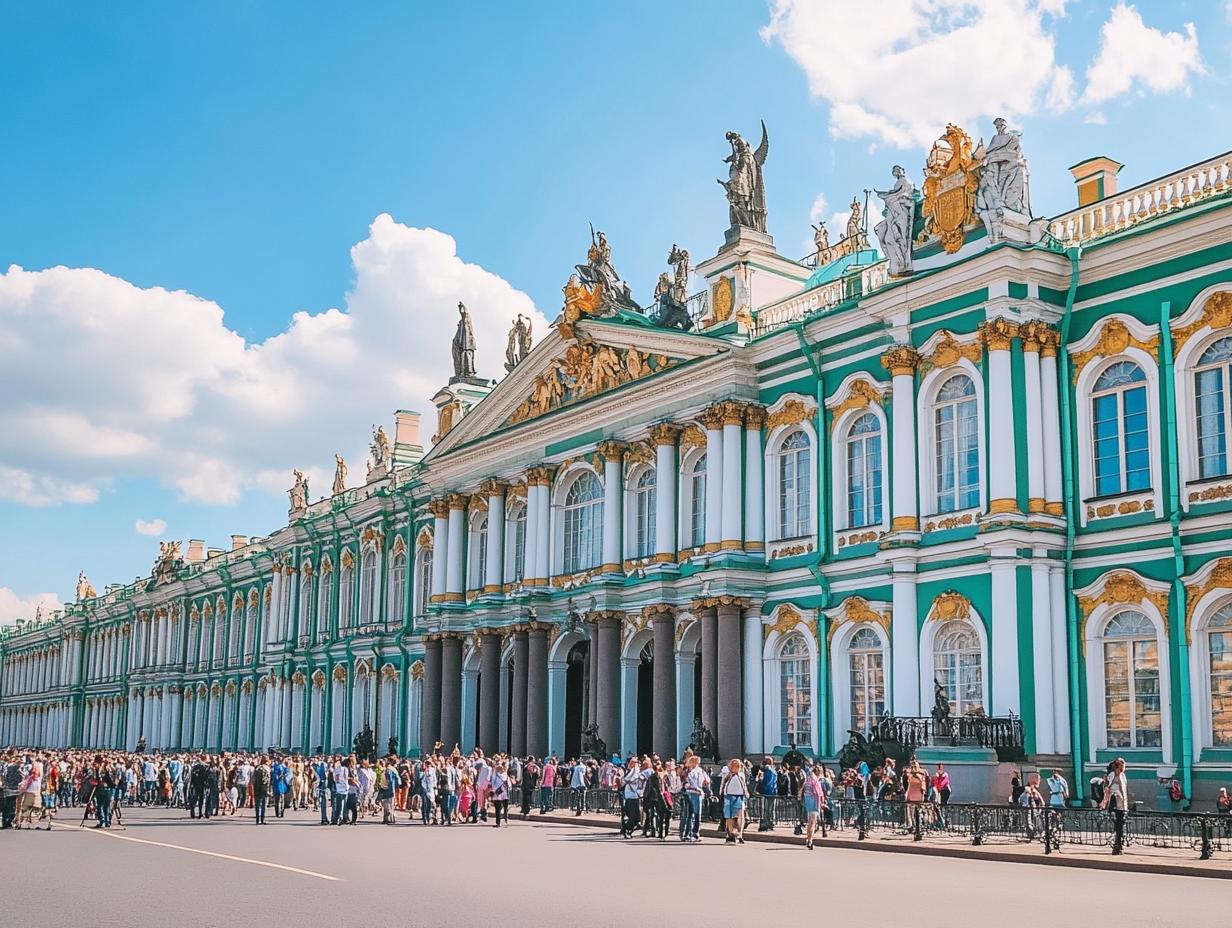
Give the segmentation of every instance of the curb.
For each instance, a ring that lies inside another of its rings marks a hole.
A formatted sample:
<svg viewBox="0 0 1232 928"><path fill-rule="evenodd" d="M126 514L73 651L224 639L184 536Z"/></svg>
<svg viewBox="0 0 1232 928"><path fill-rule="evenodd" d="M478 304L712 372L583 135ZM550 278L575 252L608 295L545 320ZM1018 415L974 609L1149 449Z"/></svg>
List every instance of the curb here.
<svg viewBox="0 0 1232 928"><path fill-rule="evenodd" d="M1049 855L999 851L990 853L971 847L922 845L816 837L817 848L833 848L884 853L930 856L994 862L1018 863L1047 866L1232 880L1232 867L1223 868L1199 866L1180 863L1152 863L1087 857L1073 858L1058 852ZM569 815L534 815L526 817L516 813L511 817L518 821L612 829L618 828L619 820ZM778 835L745 831L745 840L750 843L765 843L804 847L805 838L792 835ZM725 835L720 829L703 827L701 831L702 836L718 839Z"/></svg>

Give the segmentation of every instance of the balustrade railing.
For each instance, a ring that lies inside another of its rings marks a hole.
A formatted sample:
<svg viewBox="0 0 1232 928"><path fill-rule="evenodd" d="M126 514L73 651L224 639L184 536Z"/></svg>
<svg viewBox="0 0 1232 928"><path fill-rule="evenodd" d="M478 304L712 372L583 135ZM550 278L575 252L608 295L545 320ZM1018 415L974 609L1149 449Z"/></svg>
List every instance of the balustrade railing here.
<svg viewBox="0 0 1232 928"><path fill-rule="evenodd" d="M804 292L762 308L756 312L752 333L754 337L761 336L801 320L811 315L834 307L845 301L865 295L885 285L888 279L888 265L884 260L873 264Z"/></svg>
<svg viewBox="0 0 1232 928"><path fill-rule="evenodd" d="M1024 728L1020 719L1012 717L959 716L939 719L928 717L886 717L874 727L874 734L897 741L909 749L932 746L973 746L1000 750L1024 748Z"/></svg>
<svg viewBox="0 0 1232 928"><path fill-rule="evenodd" d="M1064 245L1082 244L1127 228L1137 223L1169 212L1188 207L1208 197L1226 192L1232 185L1232 151L1156 179L1055 217L1049 224L1050 233Z"/></svg>

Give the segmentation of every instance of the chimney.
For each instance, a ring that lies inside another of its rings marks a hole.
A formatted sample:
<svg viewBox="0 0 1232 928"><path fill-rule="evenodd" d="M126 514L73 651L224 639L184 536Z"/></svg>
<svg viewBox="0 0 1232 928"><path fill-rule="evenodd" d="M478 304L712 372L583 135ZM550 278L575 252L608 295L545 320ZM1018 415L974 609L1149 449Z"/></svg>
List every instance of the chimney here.
<svg viewBox="0 0 1232 928"><path fill-rule="evenodd" d="M233 551L238 550L248 545L248 535L231 534L231 550Z"/></svg>
<svg viewBox="0 0 1232 928"><path fill-rule="evenodd" d="M196 539L190 539L186 556L185 561L189 563L199 563L205 560L206 557L205 544L204 540Z"/></svg>
<svg viewBox="0 0 1232 928"><path fill-rule="evenodd" d="M1078 205L1082 207L1116 194L1116 175L1124 165L1106 156L1097 156L1078 163L1070 168L1076 184L1078 197Z"/></svg>
<svg viewBox="0 0 1232 928"><path fill-rule="evenodd" d="M420 441L420 413L406 410L396 410L395 415L395 427L393 457L394 467L406 466L417 462L423 457L424 449Z"/></svg>
<svg viewBox="0 0 1232 928"><path fill-rule="evenodd" d="M219 548L209 548L207 554L207 559L212 559L221 555L224 553L224 550Z"/></svg>

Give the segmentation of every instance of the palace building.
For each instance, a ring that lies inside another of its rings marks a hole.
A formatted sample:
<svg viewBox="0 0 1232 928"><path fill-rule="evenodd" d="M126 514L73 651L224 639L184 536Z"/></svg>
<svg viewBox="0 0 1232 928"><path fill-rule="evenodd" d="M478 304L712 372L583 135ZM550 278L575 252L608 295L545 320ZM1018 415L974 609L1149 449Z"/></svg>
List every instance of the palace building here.
<svg viewBox="0 0 1232 928"><path fill-rule="evenodd" d="M950 125L924 161L920 187L897 168L872 237L857 217L842 240L801 261L780 256L766 228L765 141L755 150L733 132L727 193L731 224L717 253L694 266L678 247L649 308L636 304L601 233L569 282L556 324L533 348L524 327L510 333L506 376L496 384L475 376L469 316L461 307L451 380L435 395L436 435L421 447L418 414L398 411L391 441L379 431L367 480L314 503L298 475L288 523L264 538L234 537L229 551L168 542L149 577L96 592L83 580L64 612L8 628L0 639L0 743L110 747L342 750L368 725L382 751L393 736L402 752L453 748L573 755L589 749L678 755L704 724L724 757L800 748L828 759L883 718L1007 733L1008 741L929 745L975 767L1018 747L1023 763L1065 767L1077 788L1119 755L1149 802L1158 777L1177 777L1190 797L1209 798L1232 774L1232 152L1120 192L1117 162L1099 157L1074 166L1078 207L1049 219L1032 215L1020 137L1000 123L987 146Z"/></svg>

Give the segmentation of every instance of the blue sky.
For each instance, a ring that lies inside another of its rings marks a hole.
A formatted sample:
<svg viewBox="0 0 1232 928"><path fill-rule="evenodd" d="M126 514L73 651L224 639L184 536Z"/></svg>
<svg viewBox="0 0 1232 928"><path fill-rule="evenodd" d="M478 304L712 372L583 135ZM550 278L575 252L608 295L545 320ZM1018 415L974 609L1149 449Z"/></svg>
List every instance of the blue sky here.
<svg viewBox="0 0 1232 928"><path fill-rule="evenodd" d="M1126 162L1121 182L1128 185L1227 149L1230 22L1224 4L1035 0L753 2L577 4L352 4L269 4L0 4L0 119L6 130L0 150L0 488L0 622L67 597L81 568L97 586L147 573L160 538L203 538L221 548L230 533L266 534L283 520L291 466L307 467L319 496L340 449L358 476L370 427L401 407L428 411L427 398L448 373L448 343L459 298L475 312L483 368L496 375L509 318L533 304L550 320L571 265L584 258L588 221L607 231L619 271L646 298L674 241L701 260L720 244L727 213L719 186L728 128L755 135L759 117L770 127L769 224L782 253L803 255L812 218L838 223L853 193L883 183L898 160L918 179L928 141L952 118L978 137L999 114L1023 129L1036 214L1058 213L1074 201L1069 164L1102 153Z"/></svg>

